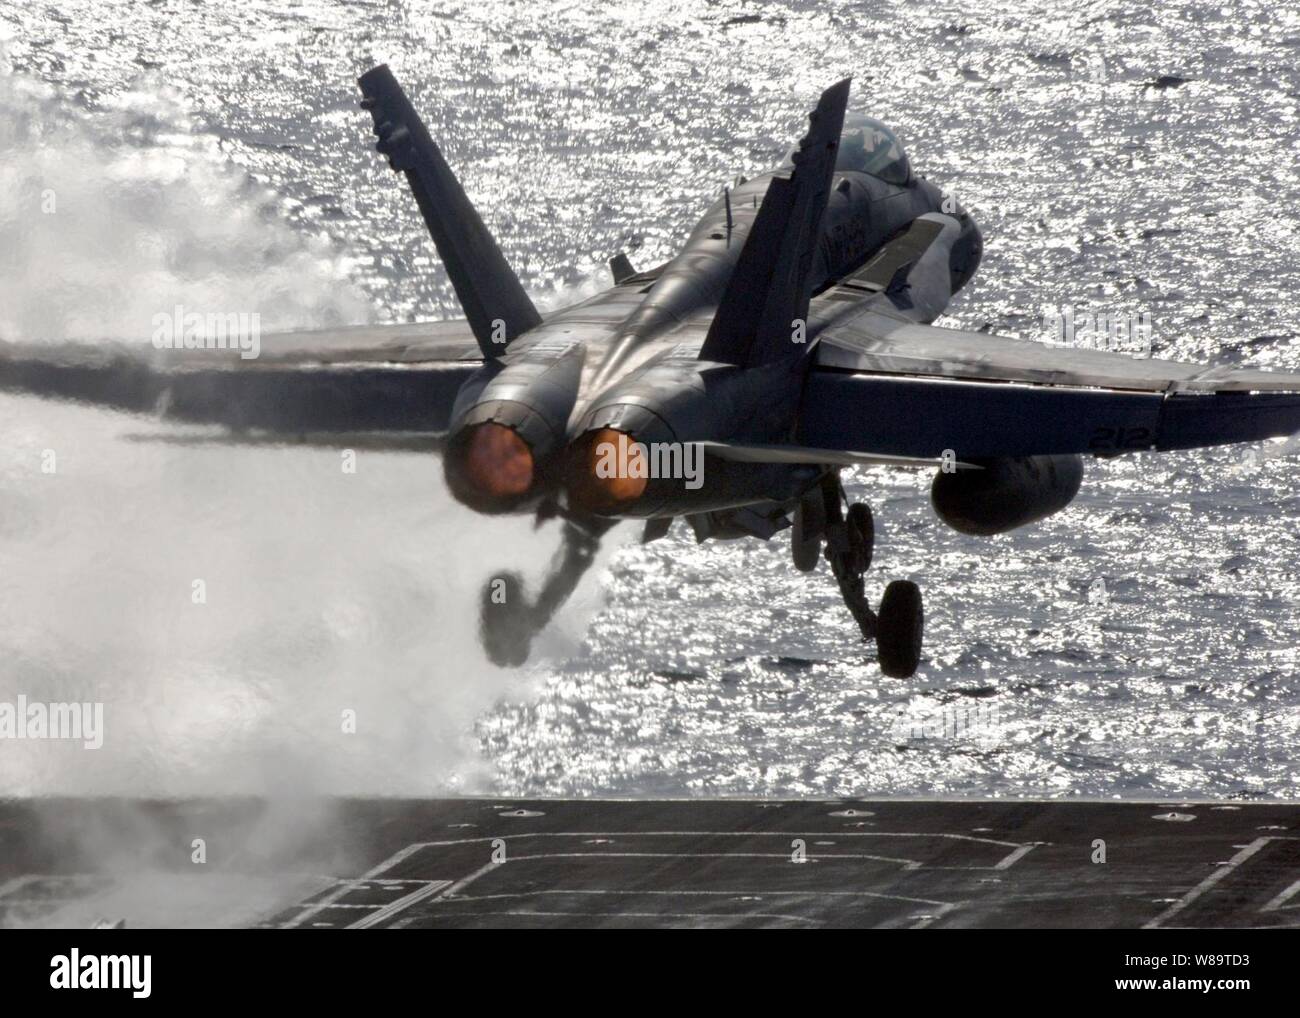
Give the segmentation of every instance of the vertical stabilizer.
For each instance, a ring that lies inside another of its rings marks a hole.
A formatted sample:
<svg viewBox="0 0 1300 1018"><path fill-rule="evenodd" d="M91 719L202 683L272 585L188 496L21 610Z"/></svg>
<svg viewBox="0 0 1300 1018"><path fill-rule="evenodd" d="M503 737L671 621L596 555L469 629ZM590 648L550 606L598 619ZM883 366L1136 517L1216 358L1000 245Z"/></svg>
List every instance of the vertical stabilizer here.
<svg viewBox="0 0 1300 1018"><path fill-rule="evenodd" d="M774 176L747 238L700 354L702 359L742 365L770 362L806 349L792 344L793 322L806 319L811 294L810 271L820 238L822 218L828 201L850 85L847 78L825 90L810 117L810 127L793 157L794 170L788 177Z"/></svg>
<svg viewBox="0 0 1300 1018"><path fill-rule="evenodd" d="M405 173L470 326L486 359L499 357L512 339L539 324L542 320L497 245L387 65L377 66L357 79L364 97L361 106L371 113L379 140L376 149L387 157L393 169Z"/></svg>

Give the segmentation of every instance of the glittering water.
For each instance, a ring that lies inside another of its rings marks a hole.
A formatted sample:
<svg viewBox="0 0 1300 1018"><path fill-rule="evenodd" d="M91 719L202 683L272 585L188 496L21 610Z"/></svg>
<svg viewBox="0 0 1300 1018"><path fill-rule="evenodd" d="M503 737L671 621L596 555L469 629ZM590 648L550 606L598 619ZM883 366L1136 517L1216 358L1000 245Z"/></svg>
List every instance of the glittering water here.
<svg viewBox="0 0 1300 1018"><path fill-rule="evenodd" d="M927 659L913 680L885 680L865 656L826 572L796 574L783 541L695 545L679 525L665 541L612 553L520 675L486 665L472 642L475 585L493 568L543 565L556 536L520 521L479 521L449 502L434 463L376 455L348 482L330 452L177 448L127 440L149 427L89 411L2 397L0 465L0 697L103 698L120 735L93 767L64 747L8 747L3 791L163 790L496 791L505 794L885 794L889 795L1300 796L1296 461L1287 445L1089 463L1083 494L1067 512L1017 534L978 540L947 531L928 510L926 476L861 469L847 483L875 507L880 542L875 581L912 576L927 593ZM981 222L988 249L979 275L945 321L1039 339L1046 310L1152 315L1155 355L1299 369L1300 12L1278 5L1019 3L639 3L620 11L586 3L94 3L0 4L6 76L1 78L0 323L23 338L139 336L159 302L232 302L280 325L454 316L452 290L405 192L373 152L352 79L380 59L394 66L532 293L550 305L605 284L604 259L623 249L642 267L664 260L727 179L777 161L821 87L849 72L856 106L897 127L919 171L955 191ZM900 735L899 721L943 718L972 703L986 706L984 730L925 740ZM64 202L51 223L32 213L46 185ZM55 479L32 473L44 448L61 453ZM189 605L195 575L215 590L204 610ZM356 708L359 734L341 738L336 718Z"/></svg>

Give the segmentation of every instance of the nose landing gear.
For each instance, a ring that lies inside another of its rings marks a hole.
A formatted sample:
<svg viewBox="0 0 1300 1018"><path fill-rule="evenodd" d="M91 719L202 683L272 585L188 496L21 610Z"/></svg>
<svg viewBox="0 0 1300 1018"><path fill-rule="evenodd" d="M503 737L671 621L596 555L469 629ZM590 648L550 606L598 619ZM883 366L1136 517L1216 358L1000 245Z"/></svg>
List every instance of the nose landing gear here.
<svg viewBox="0 0 1300 1018"><path fill-rule="evenodd" d="M853 503L844 511L847 500L837 473L826 475L819 487L806 493L796 510L792 535L792 551L796 568L808 572L816 567L821 541L825 540L825 554L843 599L859 627L865 641L875 641L880 668L887 677L904 678L915 674L920 658L924 619L921 592L915 583L905 580L892 581L886 588L878 614L874 612L866 598L864 576L872 564L874 545L874 519L866 503Z"/></svg>

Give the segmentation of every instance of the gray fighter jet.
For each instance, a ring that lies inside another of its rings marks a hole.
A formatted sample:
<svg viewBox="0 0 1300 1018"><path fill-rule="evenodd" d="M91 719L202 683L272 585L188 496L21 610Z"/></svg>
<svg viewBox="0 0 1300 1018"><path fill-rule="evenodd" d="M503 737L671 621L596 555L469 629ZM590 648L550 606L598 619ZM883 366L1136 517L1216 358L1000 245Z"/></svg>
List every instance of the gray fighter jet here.
<svg viewBox="0 0 1300 1018"><path fill-rule="evenodd" d="M562 519L564 540L542 589L530 596L514 573L488 582L482 595L482 633L489 656L502 665L525 661L531 641L575 587L604 533L621 519L643 519L646 542L663 536L680 517L698 539L769 538L788 527L794 568L814 571L823 555L864 640L874 641L883 673L908 677L920 660L923 617L920 591L907 579L888 584L877 612L866 599L864 577L873 559L873 520L868 505L848 504L839 472L858 463L935 469L931 501L940 519L965 534L991 535L1032 523L1066 507L1081 486L1083 457L1255 441L1300 431L1300 375L1203 366L1028 342L930 325L974 274L982 255L982 235L968 212L916 173L893 132L875 119L846 113L849 81L829 87L810 116L810 129L780 167L726 189L669 263L638 272L623 253L610 260L614 285L594 298L544 316L537 311L394 77L383 65L358 79L383 154L407 179L466 315L456 321L311 331L264 337L256 360L198 348L0 346L0 387L230 428L230 442L314 441L342 447L441 452L447 483L455 498L476 511Z"/></svg>

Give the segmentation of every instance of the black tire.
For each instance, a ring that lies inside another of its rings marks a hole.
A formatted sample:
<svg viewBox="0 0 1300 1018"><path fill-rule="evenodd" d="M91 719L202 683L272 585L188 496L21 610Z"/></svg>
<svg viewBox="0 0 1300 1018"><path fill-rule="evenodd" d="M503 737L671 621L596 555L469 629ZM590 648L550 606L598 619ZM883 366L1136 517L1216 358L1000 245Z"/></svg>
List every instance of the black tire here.
<svg viewBox="0 0 1300 1018"><path fill-rule="evenodd" d="M868 571L872 562L874 547L874 518L870 507L864 503L854 503L849 507L846 518L850 547L853 558L853 575L862 575Z"/></svg>
<svg viewBox="0 0 1300 1018"><path fill-rule="evenodd" d="M795 512L791 534L792 557L796 569L802 572L810 572L816 569L821 558L822 536L825 526L825 514L820 491L816 490L803 498Z"/></svg>
<svg viewBox="0 0 1300 1018"><path fill-rule="evenodd" d="M489 659L499 667L518 667L526 662L530 653L532 636L531 611L521 577L515 573L508 573L502 576L488 580L482 589L480 603L480 638Z"/></svg>
<svg viewBox="0 0 1300 1018"><path fill-rule="evenodd" d="M886 589L881 603L876 632L878 660L882 673L890 678L907 678L914 674L919 664L922 643L924 616L920 589L911 581L902 580L891 582Z"/></svg>

